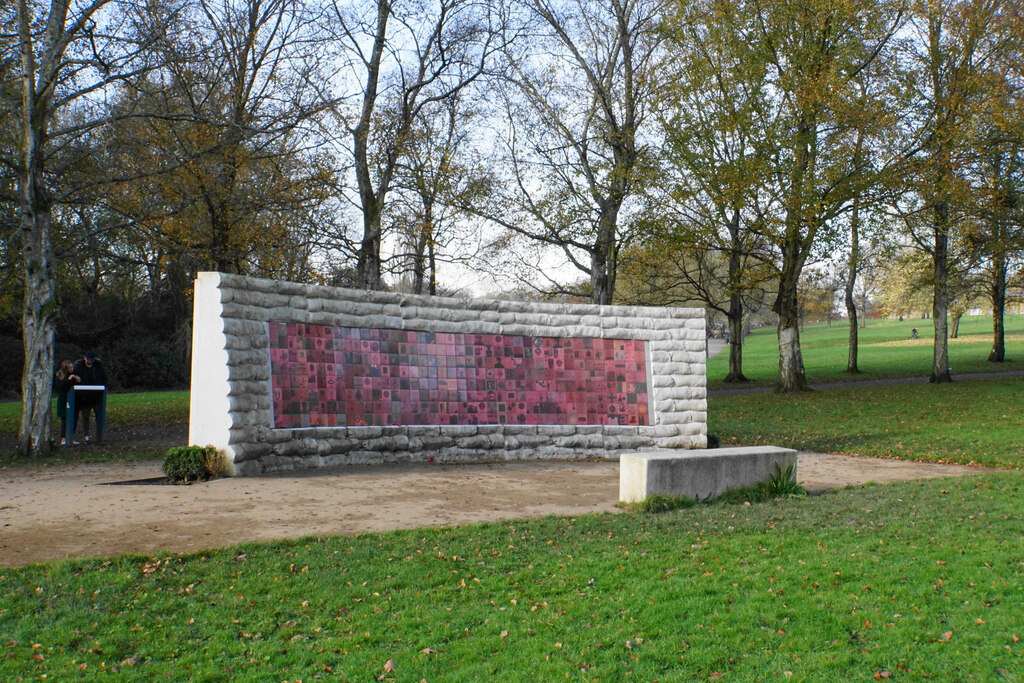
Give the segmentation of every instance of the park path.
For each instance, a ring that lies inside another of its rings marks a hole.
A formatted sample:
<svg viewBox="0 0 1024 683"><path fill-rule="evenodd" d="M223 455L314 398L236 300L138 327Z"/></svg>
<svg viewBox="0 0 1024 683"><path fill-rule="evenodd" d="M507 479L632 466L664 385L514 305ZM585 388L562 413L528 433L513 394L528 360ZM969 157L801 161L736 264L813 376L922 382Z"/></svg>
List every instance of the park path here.
<svg viewBox="0 0 1024 683"><path fill-rule="evenodd" d="M810 382L810 389L827 389L863 386L897 385L904 384L923 384L928 382L928 376L907 376L861 379L852 379L847 381L827 382ZM710 388L707 393L710 397L738 394L768 393L775 390L774 385L758 384L747 384L722 388ZM1016 370L989 372L961 373L951 373L954 381L963 381L1020 377L1024 376L1024 369Z"/></svg>
<svg viewBox="0 0 1024 683"><path fill-rule="evenodd" d="M160 461L6 467L0 470L0 568L72 557L107 557L123 553L191 552L249 542L319 535L342 535L531 518L618 512L619 472L618 461L529 461L475 464L405 464L345 467L218 480L190 486L123 484L160 475ZM797 478L808 491L821 491L874 481L878 483L983 473L981 468L802 452L798 455Z"/></svg>

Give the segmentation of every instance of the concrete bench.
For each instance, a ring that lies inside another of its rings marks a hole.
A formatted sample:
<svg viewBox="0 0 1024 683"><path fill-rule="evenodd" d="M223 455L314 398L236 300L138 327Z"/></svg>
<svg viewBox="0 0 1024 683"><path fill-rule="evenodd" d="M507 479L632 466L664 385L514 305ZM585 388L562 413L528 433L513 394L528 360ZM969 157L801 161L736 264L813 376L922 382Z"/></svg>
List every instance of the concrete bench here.
<svg viewBox="0 0 1024 683"><path fill-rule="evenodd" d="M795 476L797 455L796 450L769 446L708 449L660 449L620 455L620 502L639 502L653 494L666 494L703 500L716 497L728 490L752 485L767 480L776 473L776 466L784 473L791 464Z"/></svg>

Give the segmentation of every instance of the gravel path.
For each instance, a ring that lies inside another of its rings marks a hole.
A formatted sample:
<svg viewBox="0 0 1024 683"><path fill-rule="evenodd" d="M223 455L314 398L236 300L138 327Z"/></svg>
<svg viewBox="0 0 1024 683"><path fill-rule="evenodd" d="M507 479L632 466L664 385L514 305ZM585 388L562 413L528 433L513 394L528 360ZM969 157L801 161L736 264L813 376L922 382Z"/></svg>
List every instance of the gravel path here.
<svg viewBox="0 0 1024 683"><path fill-rule="evenodd" d="M0 468L0 566L14 566L69 557L104 557L122 553L190 552L247 542L318 535L345 535L405 528L464 525L479 522L618 511L619 464L614 461L564 462L524 462L456 465L416 464L346 467L265 476L224 479L190 486L113 484L160 476L160 462L100 463ZM801 452L798 458L798 478L809 491L820 491L873 481L877 483L980 473L980 468Z"/></svg>

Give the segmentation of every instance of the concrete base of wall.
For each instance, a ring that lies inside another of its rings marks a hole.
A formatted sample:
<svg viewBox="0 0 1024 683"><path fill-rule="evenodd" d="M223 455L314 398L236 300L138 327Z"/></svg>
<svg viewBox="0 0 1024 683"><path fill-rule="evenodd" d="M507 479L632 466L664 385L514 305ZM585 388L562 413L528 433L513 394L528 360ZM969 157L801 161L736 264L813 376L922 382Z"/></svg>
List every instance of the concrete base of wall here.
<svg viewBox="0 0 1024 683"><path fill-rule="evenodd" d="M703 500L716 497L728 490L752 485L767 480L776 473L777 466L783 473L792 464L795 477L797 455L795 450L769 446L684 450L661 449L620 455L620 502L639 502L653 494L666 494Z"/></svg>

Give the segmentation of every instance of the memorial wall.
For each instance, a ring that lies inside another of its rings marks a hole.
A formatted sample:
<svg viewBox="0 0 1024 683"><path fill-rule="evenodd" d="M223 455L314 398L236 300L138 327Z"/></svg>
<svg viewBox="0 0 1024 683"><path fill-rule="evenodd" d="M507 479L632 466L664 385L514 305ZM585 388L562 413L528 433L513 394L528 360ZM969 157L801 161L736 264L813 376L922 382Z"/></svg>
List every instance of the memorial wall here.
<svg viewBox="0 0 1024 683"><path fill-rule="evenodd" d="M189 443L223 448L236 475L335 465L415 461L443 462L549 458L610 458L645 447L703 448L706 443L705 338L703 310L692 309L553 304L465 298L446 298L324 287L205 272L196 279Z"/></svg>

